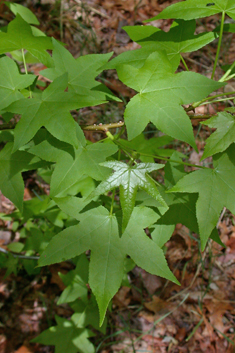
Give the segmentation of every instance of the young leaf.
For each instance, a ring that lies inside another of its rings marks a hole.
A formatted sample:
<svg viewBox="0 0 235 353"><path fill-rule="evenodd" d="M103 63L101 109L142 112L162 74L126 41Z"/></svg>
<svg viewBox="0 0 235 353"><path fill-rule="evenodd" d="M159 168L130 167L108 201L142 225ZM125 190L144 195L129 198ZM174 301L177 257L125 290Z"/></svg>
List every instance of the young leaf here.
<svg viewBox="0 0 235 353"><path fill-rule="evenodd" d="M15 101L20 99L24 99L24 96L18 91L29 86L33 83L36 77L35 75L21 75L18 68L16 64L13 60L6 56L0 59L0 93L1 97L0 106L0 110L2 110Z"/></svg>
<svg viewBox="0 0 235 353"><path fill-rule="evenodd" d="M13 143L7 143L0 153L0 188L3 194L8 198L22 211L23 206L24 182L20 172L27 170L34 169L35 165L33 163L34 155L23 151L18 151L12 154Z"/></svg>
<svg viewBox="0 0 235 353"><path fill-rule="evenodd" d="M181 104L189 104L195 101L199 101L215 90L223 86L223 83L218 83L194 72L182 72L174 74L170 63L165 52L153 52L147 59L143 67L139 69L129 65L121 65L117 67L118 76L124 83L139 92L127 105L124 115L129 139L132 139L140 134L151 120L156 126L160 130L174 138L179 139L190 144L197 150L190 120Z"/></svg>
<svg viewBox="0 0 235 353"><path fill-rule="evenodd" d="M163 168L165 166L162 164L150 163L142 163L132 166L126 164L122 162L116 161L111 162L107 162L100 164L103 166L114 169L114 173L108 177L105 181L101 182L95 190L91 194L87 199L90 199L114 189L120 186L120 199L122 207L123 216L122 225L124 230L129 220L135 204L136 193L139 188L145 191L152 197L158 201L164 206L167 206L161 196L154 182L147 173Z"/></svg>
<svg viewBox="0 0 235 353"><path fill-rule="evenodd" d="M76 93L80 95L89 95L94 97L100 100L106 100L106 96L114 100L119 101L107 87L94 79L100 74L101 70L100 68L105 65L112 55L112 53L104 54L92 54L80 57L76 59L72 56L70 52L60 44L53 37L52 39L54 48L53 53L54 68L47 69L40 72L40 73L51 80L53 80L58 77L67 72L68 74L68 91Z"/></svg>
<svg viewBox="0 0 235 353"><path fill-rule="evenodd" d="M15 19L9 23L7 29L7 33L0 32L0 54L24 49L28 51L42 63L48 67L53 66L53 61L49 54L45 50L54 49L50 38L43 36L33 36L31 27L18 13Z"/></svg>
<svg viewBox="0 0 235 353"><path fill-rule="evenodd" d="M5 5L9 7L9 8L15 15L19 14L27 23L35 25L39 25L40 24L35 15L26 7L16 3L10 2L5 2Z"/></svg>
<svg viewBox="0 0 235 353"><path fill-rule="evenodd" d="M231 212L235 213L235 203L234 205L235 191L234 177L235 169L235 146L233 143L225 152L217 154L213 157L214 163L214 169L201 169L191 173L182 178L169 192L178 192L199 193L198 200L196 206L196 211L200 234L202 250L204 250L207 240L216 224L220 213L223 207L227 207Z"/></svg>
<svg viewBox="0 0 235 353"><path fill-rule="evenodd" d="M231 114L224 112L218 113L218 115L211 118L201 123L213 128L218 129L213 133L209 137L206 142L205 150L201 159L204 159L217 153L225 151L231 144L235 142L235 117Z"/></svg>
<svg viewBox="0 0 235 353"><path fill-rule="evenodd" d="M46 330L41 333L38 337L34 338L31 342L44 344L45 345L51 345L55 346L55 353L65 353L63 352L76 353L78 352L83 353L94 353L95 349L92 343L88 339L91 335L88 329L81 328L77 328L73 320L69 320L56 316L55 318L58 326L53 326Z"/></svg>
<svg viewBox="0 0 235 353"><path fill-rule="evenodd" d="M67 86L67 74L64 74L51 83L46 90L44 90L41 97L30 99L21 99L11 104L7 109L9 112L23 114L15 129L15 135L14 150L17 150L31 140L39 129L43 126L54 136L59 139L75 146L78 146L76 134L76 124L69 111L75 109L87 106L98 104L103 102L98 101L91 97L77 95L72 93L64 92Z"/></svg>
<svg viewBox="0 0 235 353"><path fill-rule="evenodd" d="M166 51L169 60L176 70L180 62L180 58L181 53L185 53L195 51L199 49L209 43L213 41L217 36L214 32L205 33L201 33L197 35L194 35L196 28L196 24L195 20L190 21L176 20L172 25L169 32L165 32L155 27L149 26L127 26L122 28L127 32L131 39L141 45L143 49L147 50L152 49L152 52L161 50L162 51ZM132 51L134 57L135 52L136 51Z"/></svg>
<svg viewBox="0 0 235 353"><path fill-rule="evenodd" d="M214 0L210 2L210 0L189 0L185 1L181 1L166 8L158 15L144 22L150 22L159 19L172 19L170 18L189 20L194 19L201 18L214 15L218 13L225 12L229 16L235 20L235 7L234 0Z"/></svg>
<svg viewBox="0 0 235 353"><path fill-rule="evenodd" d="M157 275L170 280L177 284L180 284L170 270L168 266L163 252L157 244L147 236L143 229L153 224L157 217L153 210L145 207L135 207L132 214L129 222L123 235L121 239L124 244L126 248L126 251L131 257L137 265L141 267L150 273Z"/></svg>

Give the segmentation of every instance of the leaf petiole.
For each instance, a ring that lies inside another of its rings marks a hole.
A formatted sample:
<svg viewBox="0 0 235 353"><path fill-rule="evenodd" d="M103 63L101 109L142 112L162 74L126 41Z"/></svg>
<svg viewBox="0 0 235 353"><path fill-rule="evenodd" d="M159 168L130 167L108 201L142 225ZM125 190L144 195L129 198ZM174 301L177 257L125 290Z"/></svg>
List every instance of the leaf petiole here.
<svg viewBox="0 0 235 353"><path fill-rule="evenodd" d="M225 16L225 11L223 11L222 14L220 30L220 32L218 46L215 60L212 74L211 79L214 79L214 77L218 61L220 53L221 44L222 42L223 32Z"/></svg>
<svg viewBox="0 0 235 353"><path fill-rule="evenodd" d="M22 47L21 52L22 50L23 65L24 63L25 74L28 75L27 65L26 62L25 57L24 50ZM32 94L30 86L29 88L29 94L30 98L32 98Z"/></svg>

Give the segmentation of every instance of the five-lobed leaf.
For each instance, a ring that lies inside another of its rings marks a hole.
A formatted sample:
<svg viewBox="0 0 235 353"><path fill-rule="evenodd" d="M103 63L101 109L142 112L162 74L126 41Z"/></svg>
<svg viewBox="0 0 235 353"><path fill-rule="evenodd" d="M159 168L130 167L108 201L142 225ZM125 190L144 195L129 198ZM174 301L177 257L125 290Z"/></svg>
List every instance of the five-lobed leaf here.
<svg viewBox="0 0 235 353"><path fill-rule="evenodd" d="M210 136L206 141L206 143L203 155L201 159L204 159L217 153L225 151L231 144L235 142L235 117L231 114L224 112L222 112L217 115L201 123L213 128L218 129L213 133Z"/></svg>
<svg viewBox="0 0 235 353"><path fill-rule="evenodd" d="M197 35L193 35L196 29L196 24L195 20L189 21L180 20L176 20L172 25L169 32L165 32L156 27L150 26L134 26L122 27L127 32L131 39L141 45L143 49L148 51L152 49L152 52L160 50L166 51L168 58L172 65L176 70L180 62L181 54L198 50L202 47L211 42L217 37L216 33L211 32L207 33L201 33ZM135 51L132 51L133 57L135 56ZM120 59L120 55L118 58Z"/></svg>
<svg viewBox="0 0 235 353"><path fill-rule="evenodd" d="M75 59L70 52L54 39L52 37L53 47L53 54L54 68L51 68L41 71L41 74L51 80L53 80L58 77L67 72L68 74L68 91L76 93L80 95L88 95L100 100L106 100L106 96L114 100L119 101L107 87L101 83L95 80L102 70L100 68L105 65L112 55L112 53L104 54L91 54L78 57L80 58Z"/></svg>
<svg viewBox="0 0 235 353"><path fill-rule="evenodd" d="M83 175L87 175L96 180L104 180L110 173L109 169L108 169L99 164L107 159L106 158L116 153L118 149L116 145L112 143L95 143L86 145L85 137L79 126L77 126L77 140L78 148L74 148L67 144L62 144L52 136L48 136L47 139L40 143L30 149L30 152L47 161L56 163L55 169L52 175L50 195L54 197L62 193L66 195L66 193L72 186L76 184Z"/></svg>
<svg viewBox="0 0 235 353"><path fill-rule="evenodd" d="M170 62L164 52L157 51L151 54L146 60L144 65L139 69L129 65L121 65L117 67L119 79L127 85L139 92L136 96L133 97L127 105L124 116L129 139L132 139L140 134L150 121L160 130L170 136L188 143L197 150L194 138L191 122L184 109L181 105L188 104L203 99L210 93L225 85L222 83L218 83L194 72L182 72L175 74Z"/></svg>
<svg viewBox="0 0 235 353"><path fill-rule="evenodd" d="M0 59L0 93L1 97L0 106L0 110L2 110L8 106L15 101L22 99L24 99L23 94L19 91L31 85L34 81L36 77L35 75L24 75L19 73L19 70L16 64L13 60L6 56Z"/></svg>
<svg viewBox="0 0 235 353"><path fill-rule="evenodd" d="M29 52L41 62L48 67L53 66L53 61L49 53L45 50L53 49L51 39L45 36L34 36L31 27L18 13L15 19L9 23L7 29L7 33L0 32L0 54L11 52L17 50L26 50Z"/></svg>
<svg viewBox="0 0 235 353"><path fill-rule="evenodd" d="M102 165L103 166L114 169L114 173L109 176L106 180L101 182L98 186L91 194L87 199L91 199L116 188L120 186L120 198L122 209L123 216L122 217L122 228L125 229L129 220L135 205L135 201L136 195L138 188L139 188L145 191L152 197L158 201L164 206L167 206L157 188L155 183L152 179L147 173L163 168L164 166L163 164L151 163L142 163L132 166L122 162L118 161L103 162Z"/></svg>
<svg viewBox="0 0 235 353"><path fill-rule="evenodd" d="M12 103L7 109L9 112L21 114L22 116L15 129L15 133L14 150L16 150L30 141L39 129L44 126L51 134L60 140L72 144L77 147L78 145L76 135L76 124L69 111L83 107L103 103L89 96L82 96L64 91L67 86L67 74L64 74L56 79L45 89L40 97L29 99L21 99Z"/></svg>
<svg viewBox="0 0 235 353"><path fill-rule="evenodd" d="M213 157L214 165L214 169L209 169L211 168L197 170L185 176L177 182L177 183L169 192L178 192L197 193L199 194L196 206L196 212L201 240L201 246L203 250L212 231L216 225L221 211L226 206L233 214L235 211L235 205L234 201L235 195L235 185L234 181L235 165L235 144L232 144L227 150L222 153L217 154Z"/></svg>
<svg viewBox="0 0 235 353"><path fill-rule="evenodd" d="M224 12L229 16L235 20L235 5L234 0L212 0L214 1L206 0L189 0L185 1L181 1L166 8L158 15L144 22L149 22L160 19L181 19L188 20L206 17L209 16Z"/></svg>

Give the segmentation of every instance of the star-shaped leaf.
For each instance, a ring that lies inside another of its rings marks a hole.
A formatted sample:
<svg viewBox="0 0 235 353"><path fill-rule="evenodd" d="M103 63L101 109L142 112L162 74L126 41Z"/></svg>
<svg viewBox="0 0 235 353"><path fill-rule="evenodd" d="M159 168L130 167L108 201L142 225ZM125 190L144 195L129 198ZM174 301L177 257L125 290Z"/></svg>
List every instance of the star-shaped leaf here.
<svg viewBox="0 0 235 353"><path fill-rule="evenodd" d="M31 27L18 13L15 19L9 23L7 29L7 33L0 32L0 54L2 54L16 50L27 50L42 63L48 67L53 66L53 61L50 55L45 51L49 49L54 49L50 38L43 36L33 36Z"/></svg>
<svg viewBox="0 0 235 353"><path fill-rule="evenodd" d="M67 73L56 79L43 91L42 96L30 99L21 99L11 104L7 109L9 112L23 114L15 129L15 135L14 150L17 150L31 140L39 129L44 126L50 133L60 140L78 146L76 135L76 124L69 111L75 109L87 106L103 103L89 96L82 96L72 93L64 92L67 86Z"/></svg>
<svg viewBox="0 0 235 353"><path fill-rule="evenodd" d="M141 45L143 49L148 50L152 50L152 52L160 50L167 52L168 58L176 70L180 62L180 54L195 51L201 48L207 44L213 41L217 37L216 33L211 32L207 33L201 33L197 35L194 35L196 28L196 24L195 20L190 21L176 20L172 25L170 31L166 32L163 31L158 28L151 26L132 26L122 27L127 32L131 39ZM135 51L131 52L134 56Z"/></svg>
<svg viewBox="0 0 235 353"><path fill-rule="evenodd" d="M165 53L159 51L151 54L146 60L144 65L139 69L129 65L121 65L117 67L118 76L125 84L134 89L140 93L133 97L127 105L124 116L129 139L132 139L141 133L150 121L160 130L170 136L188 143L197 150L193 134L191 122L181 104L188 104L203 99L210 93L225 85L222 83L218 83L194 72L182 72L175 74L173 69Z"/></svg>
<svg viewBox="0 0 235 353"><path fill-rule="evenodd" d="M138 188L139 188L145 191L152 197L158 201L163 205L167 207L156 186L153 180L147 173L163 168L165 166L162 164L150 163L141 163L133 166L117 161L103 162L101 165L113 169L114 173L109 176L106 180L101 182L98 186L91 194L88 198L90 199L114 189L120 186L120 199L123 213L122 226L124 230L129 220L135 205L135 201L136 195Z"/></svg>
<svg viewBox="0 0 235 353"><path fill-rule="evenodd" d="M234 0L215 0L211 1L207 0L189 0L185 1L181 1L166 8L158 15L144 22L149 22L160 19L180 19L189 20L194 19L201 18L214 15L218 13L222 13L223 12L235 20L235 5Z"/></svg>
<svg viewBox="0 0 235 353"><path fill-rule="evenodd" d="M208 140L207 138L205 149L203 154L202 159L204 159L217 153L225 151L231 144L235 142L235 116L225 112L222 112L206 121L202 123L212 128L216 128L217 130L209 136Z"/></svg>
<svg viewBox="0 0 235 353"><path fill-rule="evenodd" d="M53 80L59 76L67 72L68 74L68 90L81 95L90 95L98 99L105 100L107 96L117 101L121 101L113 95L113 94L106 86L95 80L102 70L100 68L105 65L112 55L112 53L104 54L93 54L82 56L76 59L71 55L71 53L54 39L52 38L54 48L53 53L54 68L52 68L41 71L41 74L50 79Z"/></svg>
<svg viewBox="0 0 235 353"><path fill-rule="evenodd" d="M178 183L169 191L172 192L200 193L196 205L196 213L199 226L199 230L201 238L201 243L202 249L204 249L207 241L218 220L221 211L225 206L233 213L235 213L235 205L234 201L235 195L235 184L234 180L235 166L235 144L232 144L225 152L217 154L213 157L214 165L214 169L201 169L193 172L180 179Z"/></svg>
<svg viewBox="0 0 235 353"><path fill-rule="evenodd" d="M74 148L67 144L63 144L51 136L48 136L48 139L38 144L34 147L30 149L30 152L47 161L52 162L57 162L51 180L51 191L50 195L53 197L66 192L72 186L84 175L87 175L96 180L102 180L107 177L111 172L107 169L99 164L107 159L106 158L116 153L118 149L116 145L112 143L97 143L86 145L84 134L79 127L79 135L77 139L78 148Z"/></svg>
<svg viewBox="0 0 235 353"><path fill-rule="evenodd" d="M30 342L40 343L46 345L51 345L55 346L55 353L62 353L66 352L73 353L94 353L95 349L93 345L88 338L91 337L91 332L86 329L76 327L75 323L71 320L69 320L56 316L55 318L58 326L53 326L48 329L44 331L37 337Z"/></svg>
<svg viewBox="0 0 235 353"><path fill-rule="evenodd" d="M36 77L35 75L21 75L18 68L16 64L13 60L6 56L0 59L0 93L1 97L0 106L0 110L2 110L15 101L24 98L23 94L20 93L20 90L29 86L32 84Z"/></svg>
<svg viewBox="0 0 235 353"><path fill-rule="evenodd" d="M11 143L7 143L0 153L0 189L4 195L8 198L22 211L23 205L24 183L21 174L22 171L33 169L38 166L33 163L37 163L34 155L23 151L18 151L12 154L13 143L9 142Z"/></svg>
<svg viewBox="0 0 235 353"><path fill-rule="evenodd" d="M119 236L117 220L115 216L109 214L108 210L101 206L81 214L81 221L78 225L70 227L54 236L52 240L42 255L39 261L39 266L43 266L72 258L81 254L91 248L91 256L89 270L89 283L98 303L100 314L100 326L103 322L108 304L121 285L124 269L126 254L130 255L139 266L152 273L163 277L178 283L176 279L169 269L161 249L144 233L143 229L155 222L158 216L152 209L137 208L121 239Z"/></svg>

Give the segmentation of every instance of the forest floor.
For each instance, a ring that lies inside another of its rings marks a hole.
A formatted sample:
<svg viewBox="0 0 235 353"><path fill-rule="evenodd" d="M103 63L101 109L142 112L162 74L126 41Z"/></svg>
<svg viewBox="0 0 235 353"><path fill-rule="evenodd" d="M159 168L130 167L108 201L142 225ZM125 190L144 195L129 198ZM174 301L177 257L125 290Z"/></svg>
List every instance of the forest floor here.
<svg viewBox="0 0 235 353"><path fill-rule="evenodd" d="M109 316L108 332L105 337L100 335L93 340L100 349L96 352L109 353L128 352L177 353L197 353L202 352L215 353L235 353L235 219L225 208L217 226L226 249L210 240L203 254L199 250L198 241L184 225L178 224L171 239L166 245L166 256L170 267L181 283L181 287L155 276L149 274L137 267L129 274L131 287L122 287L113 299L113 309ZM142 24L143 21L156 15L168 5L178 1L132 0L53 0L27 1L20 2L30 8L41 22L40 29L46 33L66 43L67 47L75 57L91 53L105 53L113 51L115 55L139 47L131 41L121 27L128 25ZM5 278L5 270L0 270L0 353L53 353L55 348L33 344L29 341L54 323L54 315L70 318L72 310L66 305L57 306L56 302L64 287L58 272L65 273L71 269L71 264L63 263L42 270L39 275L29 276L22 270ZM118 121L122 118L124 103L109 103L108 108L101 106L91 109L83 108L86 123L90 124L108 121ZM204 50L183 56L191 70L210 76L217 45L213 43ZM208 128L195 122L194 127L199 153L190 153L189 162L199 165L204 146L204 141L209 132ZM118 81L115 71L105 73L106 84L118 95L128 101L134 93ZM231 46L232 34L224 36L224 42L221 57L224 63L232 63L235 59L235 46ZM0 227L0 245L5 247L15 239L12 224L1 222ZM219 18L215 16L201 21L197 31L212 30L218 25ZM5 25L14 17L2 3L0 7L0 26ZM1 194L0 212L10 213L14 206ZM221 105L198 108L197 113L214 113L219 110L223 110L225 106ZM172 21L168 20L161 20L151 24L168 32ZM26 182L25 199L32 197L33 180L30 175ZM90 132L85 136L92 141L98 139L96 135ZM43 68L35 65L30 68L37 74ZM230 90L235 90L235 82L229 84L234 87Z"/></svg>

